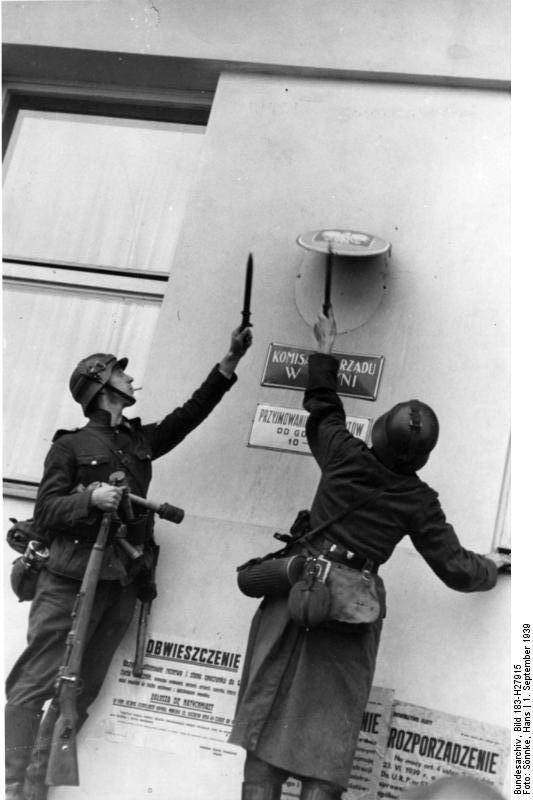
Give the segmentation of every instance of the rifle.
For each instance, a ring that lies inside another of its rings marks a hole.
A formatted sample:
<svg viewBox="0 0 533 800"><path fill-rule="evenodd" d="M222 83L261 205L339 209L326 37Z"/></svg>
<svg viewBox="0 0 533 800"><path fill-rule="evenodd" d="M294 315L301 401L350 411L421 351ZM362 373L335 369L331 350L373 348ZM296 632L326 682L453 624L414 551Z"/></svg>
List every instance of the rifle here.
<svg viewBox="0 0 533 800"><path fill-rule="evenodd" d="M76 744L77 700L80 670L89 623L107 541L114 512L104 512L96 541L92 548L79 592L77 596L72 614L73 620L72 626L67 636L64 663L60 668L56 684L56 702L52 702L42 724L44 728L50 729L53 721L47 717L58 715L54 725L45 784L49 786L65 785L79 786L78 766ZM108 482L116 486L123 478L123 473L113 473Z"/></svg>

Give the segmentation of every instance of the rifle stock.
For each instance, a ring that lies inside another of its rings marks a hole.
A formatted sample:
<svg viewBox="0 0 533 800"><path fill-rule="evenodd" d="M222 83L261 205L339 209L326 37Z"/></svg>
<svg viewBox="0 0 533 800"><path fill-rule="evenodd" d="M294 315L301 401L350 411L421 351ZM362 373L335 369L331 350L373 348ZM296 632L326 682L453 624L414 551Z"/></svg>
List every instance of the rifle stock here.
<svg viewBox="0 0 533 800"><path fill-rule="evenodd" d="M107 512L103 516L97 538L92 548L72 614L73 622L66 640L65 659L60 669L56 685L56 701L59 708L59 714L54 725L45 783L50 786L79 786L76 740L77 719L78 719L76 698L78 691L80 671L90 618L110 528L113 512ZM121 473L114 473L108 481L115 484L119 482Z"/></svg>
<svg viewBox="0 0 533 800"><path fill-rule="evenodd" d="M63 690L59 697L60 709L53 731L46 780L48 786L79 786L79 778L76 739L76 725L77 721L76 698L76 688L75 683L63 685Z"/></svg>

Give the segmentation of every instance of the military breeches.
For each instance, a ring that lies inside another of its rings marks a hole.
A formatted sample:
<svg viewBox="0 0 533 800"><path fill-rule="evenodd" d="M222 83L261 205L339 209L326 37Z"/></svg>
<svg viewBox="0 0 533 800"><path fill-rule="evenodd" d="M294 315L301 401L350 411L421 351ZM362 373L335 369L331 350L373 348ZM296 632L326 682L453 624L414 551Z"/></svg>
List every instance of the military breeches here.
<svg viewBox="0 0 533 800"><path fill-rule="evenodd" d="M54 695L54 685L65 656L66 637L72 626L71 614L80 586L80 582L53 574L43 569L40 575L36 593L30 609L27 646L13 667L6 681L7 704L28 707L39 711L45 702ZM136 589L134 585L123 586L117 581L101 581L97 588L88 630L80 677L80 692L78 700L78 712L83 718L87 708L97 696L115 652L132 619L136 601Z"/></svg>

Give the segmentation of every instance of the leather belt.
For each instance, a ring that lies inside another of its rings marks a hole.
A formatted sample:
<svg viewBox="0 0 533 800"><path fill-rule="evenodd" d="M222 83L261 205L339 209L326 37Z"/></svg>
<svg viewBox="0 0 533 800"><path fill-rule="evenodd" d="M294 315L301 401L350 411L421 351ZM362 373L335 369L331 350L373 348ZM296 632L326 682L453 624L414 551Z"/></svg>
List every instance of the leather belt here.
<svg viewBox="0 0 533 800"><path fill-rule="evenodd" d="M322 552L323 556L330 560L352 568L361 570L366 569L375 574L378 572L379 565L369 558L360 556L341 545L337 544L331 544L326 541Z"/></svg>

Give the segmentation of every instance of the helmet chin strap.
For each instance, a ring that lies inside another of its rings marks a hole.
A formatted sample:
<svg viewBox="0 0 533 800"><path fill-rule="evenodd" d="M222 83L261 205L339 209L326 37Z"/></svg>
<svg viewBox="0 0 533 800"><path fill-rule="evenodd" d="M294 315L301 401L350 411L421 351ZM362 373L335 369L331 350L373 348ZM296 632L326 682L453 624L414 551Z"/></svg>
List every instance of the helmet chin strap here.
<svg viewBox="0 0 533 800"><path fill-rule="evenodd" d="M114 393L120 397L124 402L125 400L125 405L130 406L136 403L136 398L127 394L121 390L118 389L112 386L108 383L104 388Z"/></svg>

